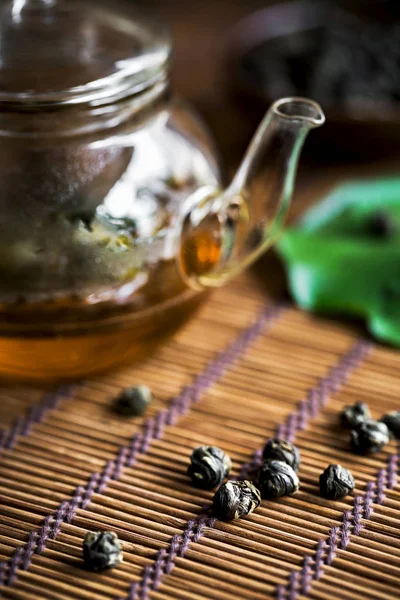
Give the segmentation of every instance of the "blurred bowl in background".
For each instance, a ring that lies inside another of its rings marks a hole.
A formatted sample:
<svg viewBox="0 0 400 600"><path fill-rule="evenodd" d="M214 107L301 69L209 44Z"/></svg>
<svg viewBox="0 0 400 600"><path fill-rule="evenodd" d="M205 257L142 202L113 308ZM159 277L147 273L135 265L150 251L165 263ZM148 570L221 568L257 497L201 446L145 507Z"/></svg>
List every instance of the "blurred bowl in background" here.
<svg viewBox="0 0 400 600"><path fill-rule="evenodd" d="M400 149L400 20L396 18L379 21L371 20L371 15L366 8L361 15L343 10L329 3L295 1L288 3L280 3L258 11L241 20L228 34L227 47L229 86L240 105L256 122L271 103L281 96L306 95L320 102L327 114L327 125L313 135L313 148L324 159L382 155Z"/></svg>

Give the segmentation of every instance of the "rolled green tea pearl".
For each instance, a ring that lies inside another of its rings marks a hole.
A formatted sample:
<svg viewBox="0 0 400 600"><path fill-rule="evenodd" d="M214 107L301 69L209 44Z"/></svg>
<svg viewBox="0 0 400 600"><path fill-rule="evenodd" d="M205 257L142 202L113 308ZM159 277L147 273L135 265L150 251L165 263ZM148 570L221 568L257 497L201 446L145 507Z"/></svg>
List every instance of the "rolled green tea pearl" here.
<svg viewBox="0 0 400 600"><path fill-rule="evenodd" d="M220 448L213 446L200 446L192 452L191 459L191 463L188 469L188 473L195 485L204 489L212 489L220 485L229 474L232 464L228 455L223 452Z"/></svg>
<svg viewBox="0 0 400 600"><path fill-rule="evenodd" d="M115 532L88 532L85 537L83 544L83 557L86 567L93 571L100 571L114 567L121 563L123 559L120 542Z"/></svg>
<svg viewBox="0 0 400 600"><path fill-rule="evenodd" d="M273 499L292 494L298 490L299 486L299 480L297 475L293 468L285 462L279 461L266 461L263 465L260 471L259 476L258 486L261 492L262 498L267 499Z"/></svg>
<svg viewBox="0 0 400 600"><path fill-rule="evenodd" d="M300 453L297 447L290 442L283 439L273 438L268 441L264 447L263 452L263 457L264 461L278 460L284 462L292 467L296 472L299 468L300 464Z"/></svg>
<svg viewBox="0 0 400 600"><path fill-rule="evenodd" d="M124 389L116 399L113 406L114 409L117 413L127 417L131 417L140 416L144 414L152 400L152 391L145 385L140 385L132 387Z"/></svg>
<svg viewBox="0 0 400 600"><path fill-rule="evenodd" d="M214 496L213 501L213 514L218 518L222 520L233 520L241 518L250 514L261 504L261 496L259 490L249 481L243 480L241 481L229 481L221 486Z"/></svg>
<svg viewBox="0 0 400 600"><path fill-rule="evenodd" d="M400 439L400 410L396 411L393 411L383 416L381 420L388 428L391 435L396 439Z"/></svg>
<svg viewBox="0 0 400 600"><path fill-rule="evenodd" d="M337 464L336 465L330 464L320 476L320 491L322 496L328 499L336 500L344 497L354 489L355 483L353 476L347 469Z"/></svg>
<svg viewBox="0 0 400 600"><path fill-rule="evenodd" d="M345 406L340 415L340 422L343 427L350 429L354 429L356 428L367 420L369 420L371 416L367 404L361 402L357 402L353 405Z"/></svg>
<svg viewBox="0 0 400 600"><path fill-rule="evenodd" d="M389 430L385 423L372 420L368 420L360 425L359 427L351 432L351 443L355 452L362 454L374 453L380 451L389 441Z"/></svg>

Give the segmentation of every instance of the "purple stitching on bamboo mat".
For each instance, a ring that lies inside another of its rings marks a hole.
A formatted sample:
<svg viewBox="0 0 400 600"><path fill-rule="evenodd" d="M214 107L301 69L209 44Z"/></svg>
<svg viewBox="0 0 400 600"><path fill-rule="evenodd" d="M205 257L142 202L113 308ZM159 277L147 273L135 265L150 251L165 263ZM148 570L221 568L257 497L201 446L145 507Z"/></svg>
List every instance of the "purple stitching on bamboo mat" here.
<svg viewBox="0 0 400 600"><path fill-rule="evenodd" d="M340 549L346 549L349 542L351 522L352 518L352 513L350 510L346 510L342 515L342 523L340 531L341 533L341 539L339 545Z"/></svg>
<svg viewBox="0 0 400 600"><path fill-rule="evenodd" d="M81 508L85 509L88 505L90 502L93 493L96 488L97 488L100 475L99 473L93 473L91 474L82 499ZM68 505L68 502L65 503Z"/></svg>
<svg viewBox="0 0 400 600"><path fill-rule="evenodd" d="M295 599L297 595L299 582L299 573L294 571L291 575L290 579L289 588L289 596L290 600Z"/></svg>
<svg viewBox="0 0 400 600"><path fill-rule="evenodd" d="M376 482L377 486L376 493L376 498L375 502L378 504L383 504L385 500L385 496L387 477L387 471L388 467L385 468L387 469L379 469Z"/></svg>
<svg viewBox="0 0 400 600"><path fill-rule="evenodd" d="M9 562L8 582L7 583L8 585L12 585L16 578L17 571L23 559L23 552L22 547L17 547L14 552Z"/></svg>
<svg viewBox="0 0 400 600"><path fill-rule="evenodd" d="M38 535L36 531L33 531L29 533L28 540L25 550L25 555L24 553L22 568L23 570L27 570L29 567L30 562L37 542L37 539Z"/></svg>
<svg viewBox="0 0 400 600"><path fill-rule="evenodd" d="M318 543L318 549L322 545L327 547L327 551L323 559L323 551L317 551L314 561L311 556L306 556L304 565L300 572L300 580L304 580L306 576L310 577L310 573L314 570L313 579L320 579L323 575L323 564L332 565L338 546L342 551L346 550L352 536L359 536L363 526L361 518L366 521L370 520L372 513L372 502L383 505L385 498L386 481L390 481L390 490L397 484L398 472L393 466L398 464L400 449L400 445L397 454L389 455L386 469L378 469L375 480L367 482L365 494L354 497L352 510L344 510L342 517L342 525L338 527L332 527L326 540L321 539ZM293 600L291 593L291 579L294 569L290 574L287 586L277 586L276 591L276 598L282 600ZM307 585L307 589L302 588L302 594L307 595L311 586Z"/></svg>
<svg viewBox="0 0 400 600"><path fill-rule="evenodd" d="M198 402L202 394L212 386L245 352L266 327L274 322L280 314L281 307L273 306L263 310L254 323L238 335L236 339L206 365L205 369L194 380L192 384L184 387L180 395L172 399L167 410L162 410L163 416L159 419L159 414L144 423L144 433L135 433L130 444L119 448L116 458L107 462L101 473L92 473L85 487L77 486L70 501L63 501L55 511L45 517L41 527L31 533L36 534L38 538L34 553L39 554L45 549L48 539L56 539L63 522L71 522L78 508L86 508L90 502L94 492L102 494L111 478L116 480L121 476L124 466L130 467L134 465L136 454L147 452L153 439L162 436L164 424L171 424L173 416L175 422L179 415L185 414L194 403ZM27 542L16 549L10 560L0 564L0 572L5 580L5 585L11 585L15 579L19 564L22 560L25 570L29 568L32 551L32 540L30 536ZM145 569L140 590L137 586L131 586L129 600L135 600L138 592L140 599L147 598L149 587L153 581L154 565ZM47 410L54 407L58 401L58 393L46 401ZM187 546L194 533L194 528L187 532ZM173 564L173 556L168 556L166 566ZM20 562L15 565L15 552ZM161 576L160 566L158 567L159 578ZM214 523L214 518L208 521ZM10 582L10 572L12 577Z"/></svg>
<svg viewBox="0 0 400 600"><path fill-rule="evenodd" d="M311 556L305 556L304 558L302 571L300 573L301 588L300 589L302 594L307 594L309 590L311 583L312 576L311 569ZM281 584L282 592L282 596L285 588Z"/></svg>
<svg viewBox="0 0 400 600"><path fill-rule="evenodd" d="M317 415L327 402L329 394L338 391L345 382L352 370L358 366L369 350L370 344L363 339L352 347L329 371L326 377L322 378L315 387L309 390L306 399L301 401L298 406L287 418L285 424L277 426L277 436L288 438L293 441L297 431L304 428L304 419ZM197 542L202 535L204 527L212 528L217 520L206 516L210 506L206 505L202 513L194 519L189 520L181 536L175 534L171 541L166 563L163 572L157 572L158 579L171 573L175 565L175 556L184 556L191 542ZM293 570L290 575L291 579L288 588L282 585L276 589L277 598L293 600L297 597L299 581L302 589L309 588L312 575L310 565L311 559L306 559L304 565L305 573L298 574L298 570ZM262 449L258 448L253 454L251 461L242 465L239 478L251 477L252 473L260 466L262 459ZM155 572L155 564L145 567L146 582L143 578L136 584L140 600L146 600L149 586L148 580ZM317 565L316 573L318 578L323 575L323 558L326 553L326 541L320 540L315 558ZM122 600L132 600L129 596Z"/></svg>
<svg viewBox="0 0 400 600"><path fill-rule="evenodd" d="M335 557L338 543L339 527L332 527L329 534L328 539L326 561L325 561L327 565L331 565ZM311 557L308 556L304 558L307 559L308 570L310 570ZM303 572L305 568L305 564L303 570Z"/></svg>
<svg viewBox="0 0 400 600"><path fill-rule="evenodd" d="M0 433L0 456L4 449L12 449L20 437L28 435L30 432L33 424L42 422L46 413L58 406L61 399L71 393L73 385L65 385L60 387L52 393L47 393L40 404L31 408L27 417L23 417L17 418L9 431L3 429Z"/></svg>
<svg viewBox="0 0 400 600"><path fill-rule="evenodd" d="M152 585L152 589L154 590L158 589L159 586L161 582L161 578L163 573L164 565L166 550L164 549L160 549L157 554L157 557L154 570L154 576Z"/></svg>
<svg viewBox="0 0 400 600"><path fill-rule="evenodd" d="M325 540L320 540L317 545L314 562L314 579L319 580L323 574L323 569L324 559L326 552L326 544ZM293 571L291 571L289 578L292 578ZM290 581L289 583L289 598L290 596Z"/></svg>
<svg viewBox="0 0 400 600"><path fill-rule="evenodd" d="M363 526L361 521L363 514L363 500L362 496L356 496L354 499L353 504L352 519L353 521L354 535L359 535Z"/></svg>
<svg viewBox="0 0 400 600"><path fill-rule="evenodd" d="M366 519L370 519L373 510L372 505L375 492L375 486L376 488L375 482L369 481L366 486L366 492L364 498L364 518Z"/></svg>
<svg viewBox="0 0 400 600"><path fill-rule="evenodd" d="M52 515L47 515L44 519L43 524L38 532L38 538L37 545L34 551L37 554L39 554L45 549L47 541L49 537L49 533L51 536L51 529L50 524L52 519ZM22 547L26 553L27 544ZM29 539L28 542L29 544Z"/></svg>
<svg viewBox="0 0 400 600"><path fill-rule="evenodd" d="M277 600L283 600L285 592L285 589L283 585L278 585L277 590L277 594L276 596Z"/></svg>
<svg viewBox="0 0 400 600"><path fill-rule="evenodd" d="M83 486L78 486L75 490L71 499L68 503L66 510L65 522L71 523L75 515L76 511L82 504L85 493ZM60 513L58 508L56 512L52 515L54 519L54 524L52 533L54 536L54 531L57 519L57 515ZM88 489L90 484L90 479L86 489Z"/></svg>
<svg viewBox="0 0 400 600"><path fill-rule="evenodd" d="M135 583L134 582L131 586L130 591L128 598L128 600L136 600L137 596L138 589L138 585Z"/></svg>

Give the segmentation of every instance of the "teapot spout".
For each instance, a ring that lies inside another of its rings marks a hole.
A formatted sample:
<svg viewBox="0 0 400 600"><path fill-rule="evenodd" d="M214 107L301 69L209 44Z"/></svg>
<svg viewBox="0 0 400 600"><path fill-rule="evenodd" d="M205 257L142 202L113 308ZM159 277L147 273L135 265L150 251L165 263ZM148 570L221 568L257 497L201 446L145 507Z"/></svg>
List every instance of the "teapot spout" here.
<svg viewBox="0 0 400 600"><path fill-rule="evenodd" d="M253 138L233 180L225 191L198 190L190 203L191 208L183 220L179 263L182 274L189 285L198 288L221 285L259 257L278 237L292 199L297 166L303 144L309 131L323 124L326 118L319 104L306 98L285 98L277 101L270 107ZM197 260L195 256L199 256L206 260Z"/></svg>
<svg viewBox="0 0 400 600"><path fill-rule="evenodd" d="M308 123L309 128L313 128L321 126L325 121L325 116L319 104L315 101L307 98L299 97L291 97L287 98L283 98L278 100L271 106L270 110L279 117L298 120L302 120Z"/></svg>
<svg viewBox="0 0 400 600"><path fill-rule="evenodd" d="M304 98L284 98L277 101L270 107L254 136L227 193L246 191L253 181L266 170L270 171L272 167L282 167L279 162L287 164L284 175L287 179L294 179L296 172L291 170L289 166L291 161L295 161L294 168L296 169L301 150L306 137L310 130L321 125L325 122L325 116L319 104L314 101Z"/></svg>

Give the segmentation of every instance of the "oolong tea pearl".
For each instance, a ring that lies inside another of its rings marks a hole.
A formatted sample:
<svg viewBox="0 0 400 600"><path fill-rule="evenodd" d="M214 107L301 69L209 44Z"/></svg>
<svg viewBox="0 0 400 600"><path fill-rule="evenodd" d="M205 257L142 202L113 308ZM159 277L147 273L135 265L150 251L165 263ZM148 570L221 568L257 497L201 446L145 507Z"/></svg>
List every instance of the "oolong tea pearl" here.
<svg viewBox="0 0 400 600"><path fill-rule="evenodd" d="M282 496L294 494L299 489L299 480L297 475L293 468L285 462L279 461L266 461L263 465L260 471L259 478L259 488L263 499L274 499Z"/></svg>
<svg viewBox="0 0 400 600"><path fill-rule="evenodd" d="M343 427L350 429L354 429L370 418L370 414L368 406L362 402L357 402L353 405L346 406L340 414L340 422Z"/></svg>
<svg viewBox="0 0 400 600"><path fill-rule="evenodd" d="M320 476L320 491L322 496L328 499L336 500L344 497L354 489L355 483L353 476L348 470L340 465L329 465Z"/></svg>
<svg viewBox="0 0 400 600"><path fill-rule="evenodd" d="M220 485L229 474L232 464L230 458L220 448L213 446L201 446L194 450L191 456L191 463L188 469L188 473L195 485L204 489L212 489Z"/></svg>
<svg viewBox="0 0 400 600"><path fill-rule="evenodd" d="M246 480L240 481L229 481L221 486L214 496L213 501L213 514L218 518L222 520L234 520L248 515L254 511L261 503L261 496L259 490L250 482Z"/></svg>
<svg viewBox="0 0 400 600"><path fill-rule="evenodd" d="M124 389L116 399L113 406L116 413L129 417L142 416L152 401L152 392L146 385L140 385Z"/></svg>
<svg viewBox="0 0 400 600"><path fill-rule="evenodd" d="M357 428L351 432L351 443L355 452L362 454L374 453L380 451L389 441L389 430L385 423L372 420L368 420Z"/></svg>
<svg viewBox="0 0 400 600"><path fill-rule="evenodd" d="M100 571L114 567L121 563L123 558L121 551L121 545L115 532L88 532L85 537L83 545L83 557L86 567L93 571Z"/></svg>
<svg viewBox="0 0 400 600"><path fill-rule="evenodd" d="M388 428L391 435L396 439L400 439L400 410L394 411L387 414L383 416L381 420Z"/></svg>
<svg viewBox="0 0 400 600"><path fill-rule="evenodd" d="M263 457L264 461L276 460L284 462L291 466L296 472L299 468L300 464L300 453L297 447L292 444L288 441L283 439L273 438L268 441L264 447L263 452Z"/></svg>

